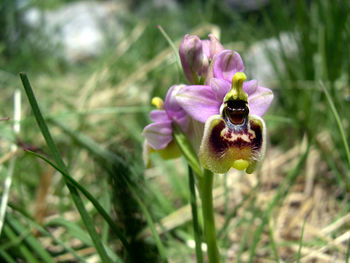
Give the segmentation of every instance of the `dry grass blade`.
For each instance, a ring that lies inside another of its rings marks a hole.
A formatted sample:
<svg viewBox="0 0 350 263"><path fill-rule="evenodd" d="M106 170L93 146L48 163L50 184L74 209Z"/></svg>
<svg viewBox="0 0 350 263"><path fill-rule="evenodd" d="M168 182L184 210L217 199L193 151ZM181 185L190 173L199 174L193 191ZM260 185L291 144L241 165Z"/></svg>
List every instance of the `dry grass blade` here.
<svg viewBox="0 0 350 263"><path fill-rule="evenodd" d="M105 104L114 99L119 95L126 92L131 87L137 82L143 80L147 75L150 72L158 67L163 64L164 61L171 57L173 51L171 47L168 47L151 60L145 63L144 63L131 74L123 79L120 83L115 86L98 93L95 93L92 99L89 104L89 107L95 107L102 104L106 105ZM219 37L220 35L220 29L216 26L208 24L200 26L192 31L191 34L202 35L209 32ZM182 40L182 38L174 42L175 46L179 46ZM146 95L147 90L144 90L144 91Z"/></svg>
<svg viewBox="0 0 350 263"><path fill-rule="evenodd" d="M4 183L4 189L2 195L1 203L0 208L0 236L2 231L5 219L6 210L11 186L15 163L15 156L18 150L17 144L13 143L11 146L11 152L6 155L2 159L0 163L0 169L2 163L8 159L6 158L12 158L10 162L7 174ZM16 89L14 95L14 117L13 132L17 137L20 131L21 111L21 94L20 90Z"/></svg>
<svg viewBox="0 0 350 263"><path fill-rule="evenodd" d="M0 165L2 165L11 159L17 154L18 154L20 150L18 149L14 150L16 151L12 151L12 150L4 155L0 158Z"/></svg>
<svg viewBox="0 0 350 263"><path fill-rule="evenodd" d="M165 217L156 225L156 229L159 234L169 231L186 223L191 219L191 213L190 206L186 205L178 209L169 215ZM305 149L306 145L304 141L300 145L296 146L284 154L282 154L271 163L267 162L263 165L262 169L262 173L269 171L269 173L277 170L288 162L290 162L297 158L300 151ZM224 193L225 190L223 186L213 188L214 208L217 209L223 206L225 202ZM234 185L230 185L229 191L239 191L242 193L249 193L252 187L247 187L246 182L240 182L238 185L236 181ZM138 236L138 238L143 238L151 235L151 232L149 228L145 228ZM251 175L249 179L250 180L252 179L253 175ZM200 203L198 200L198 206ZM257 182L256 178L254 181Z"/></svg>

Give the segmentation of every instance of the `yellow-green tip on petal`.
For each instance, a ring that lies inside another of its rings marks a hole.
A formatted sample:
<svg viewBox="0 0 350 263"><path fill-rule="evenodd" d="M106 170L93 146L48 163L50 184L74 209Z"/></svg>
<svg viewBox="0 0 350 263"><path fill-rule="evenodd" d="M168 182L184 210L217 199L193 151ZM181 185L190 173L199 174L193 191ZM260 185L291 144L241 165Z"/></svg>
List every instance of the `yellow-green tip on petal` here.
<svg viewBox="0 0 350 263"><path fill-rule="evenodd" d="M174 141L171 141L164 149L156 150L151 147L147 141L146 139L143 146L143 158L144 164L146 168L150 168L152 165L150 155L158 152L162 159L166 160L173 159L177 158L181 156L181 152L177 145Z"/></svg>
<svg viewBox="0 0 350 263"><path fill-rule="evenodd" d="M235 160L233 163L232 167L238 170L242 171L246 169L249 165L249 162L247 160L239 159L240 160Z"/></svg>
<svg viewBox="0 0 350 263"><path fill-rule="evenodd" d="M247 93L244 92L243 87L243 83L246 79L247 78L245 74L242 72L237 72L233 77L232 81L232 85L231 89L226 95L224 99L225 102L229 100L242 100L247 102L248 97Z"/></svg>
<svg viewBox="0 0 350 263"><path fill-rule="evenodd" d="M151 104L155 106L158 110L163 110L164 108L164 101L159 97L155 97L153 98L152 99Z"/></svg>

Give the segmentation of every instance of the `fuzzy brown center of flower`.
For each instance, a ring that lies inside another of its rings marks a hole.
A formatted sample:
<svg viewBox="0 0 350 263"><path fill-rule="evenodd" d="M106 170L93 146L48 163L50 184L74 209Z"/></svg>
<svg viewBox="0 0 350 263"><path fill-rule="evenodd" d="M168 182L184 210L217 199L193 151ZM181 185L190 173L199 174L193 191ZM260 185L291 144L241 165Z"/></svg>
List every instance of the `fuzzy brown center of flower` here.
<svg viewBox="0 0 350 263"><path fill-rule="evenodd" d="M228 100L226 106L224 110L225 114L233 125L242 125L245 121L249 113L249 109L246 102L242 100Z"/></svg>

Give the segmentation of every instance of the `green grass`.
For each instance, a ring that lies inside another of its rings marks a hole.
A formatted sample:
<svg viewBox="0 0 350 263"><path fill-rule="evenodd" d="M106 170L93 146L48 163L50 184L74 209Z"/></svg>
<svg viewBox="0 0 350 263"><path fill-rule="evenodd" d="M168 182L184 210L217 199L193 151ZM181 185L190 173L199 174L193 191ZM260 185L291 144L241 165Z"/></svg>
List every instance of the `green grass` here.
<svg viewBox="0 0 350 263"><path fill-rule="evenodd" d="M20 150L17 155L0 163L0 197L4 197L4 182L13 161L12 183L8 193L9 200L3 229L0 236L0 262L86 262L96 257L105 262L194 262L196 256L201 263L199 246L188 246L203 238L203 220L200 210L193 229L190 206L200 209L199 198L193 199L195 192L188 184L187 161L195 174L202 174L195 152L183 147L185 159L164 161L158 156L152 156L153 167L145 169L142 158L142 128L149 123L150 101L153 96L164 97L168 88L175 83L185 83L185 78L179 70L176 49L184 34L198 28L204 38L211 30L210 23L220 28L223 46L238 46L244 60L251 46L261 40L274 37L282 43L281 33L289 33L297 48L293 54L284 46L271 50L269 56L275 78L263 82L275 92L275 102L265 117L268 131L268 152L263 168L253 175L227 174L225 178L216 175L214 182L214 201L218 242L222 262L255 262L262 258L276 262L302 260L308 250L317 251L345 233L349 223L345 220L350 211L348 204L350 164L349 154L350 68L350 22L350 3L344 0L330 1L293 1L271 0L267 6L257 11L239 13L229 8L224 2L208 1L181 2L177 9L157 11L157 17L153 16L156 7L135 1L121 21L126 35L118 42L105 46L98 57L75 64L64 63L61 51L54 46L42 45L48 41L41 30L21 27L23 11L32 6L44 9L56 9L71 1L51 1L47 4L30 0L30 5L21 7L7 1L0 5L1 22L5 32L0 38L0 119L10 117L0 121L0 159L11 151L11 145L18 144ZM21 75L25 90L22 94L22 116L20 134L13 131L14 91L23 86L17 72L27 72L31 87L25 75ZM333 255L344 262L349 260L349 239L324 249L323 257ZM331 231L324 234L323 230L337 220L341 220ZM179 146L188 144L179 132L176 136ZM45 207L43 216L39 214L36 207L41 204ZM304 192L307 184L311 184L311 193ZM137 235L148 229L148 234L141 238ZM310 200L314 200L311 207L303 207ZM46 189L46 194L40 197L40 189ZM294 219L288 212L301 216ZM18 36L14 46L14 34ZM46 186L44 178L50 178Z"/></svg>

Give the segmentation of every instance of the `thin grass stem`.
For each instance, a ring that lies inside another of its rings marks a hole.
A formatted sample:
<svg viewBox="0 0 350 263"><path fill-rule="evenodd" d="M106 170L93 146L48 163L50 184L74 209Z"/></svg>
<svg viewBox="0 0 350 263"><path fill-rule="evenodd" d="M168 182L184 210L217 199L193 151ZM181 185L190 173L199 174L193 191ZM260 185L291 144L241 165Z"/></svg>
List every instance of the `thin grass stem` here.
<svg viewBox="0 0 350 263"><path fill-rule="evenodd" d="M182 67L181 64L180 57L178 51L178 49L176 48L174 43L162 27L163 26L158 25L158 28L164 37L166 39L173 50L176 57L177 66L179 70L180 72Z"/></svg>
<svg viewBox="0 0 350 263"><path fill-rule="evenodd" d="M276 262L279 263L279 259L278 252L274 237L273 229L270 222L272 221L269 218L269 232L270 242L271 248L275 258Z"/></svg>
<svg viewBox="0 0 350 263"><path fill-rule="evenodd" d="M306 219L305 218L302 228L302 230L299 242L298 254L297 255L297 263L300 263L301 253L302 248L303 244L303 239L304 231L306 223Z"/></svg>
<svg viewBox="0 0 350 263"><path fill-rule="evenodd" d="M347 250L346 255L345 259L346 257L346 263L349 263L350 261L349 262L350 256L350 239L349 237L347 244L348 242L347 246Z"/></svg>
<svg viewBox="0 0 350 263"><path fill-rule="evenodd" d="M203 262L203 258L201 246L200 228L199 226L198 217L196 196L195 185L195 180L192 169L189 165L188 167L189 186L190 190L190 201L192 213L192 218L194 234L195 243L196 255L197 263L201 263Z"/></svg>
<svg viewBox="0 0 350 263"><path fill-rule="evenodd" d="M10 162L6 177L4 183L3 192L1 200L0 209L0 236L1 234L4 223L6 211L10 190L11 185L12 183L12 179L14 171L16 159L16 152L19 150L15 142L11 146L11 150L10 155L12 158ZM14 95L14 115L13 132L17 137L20 131L21 111L21 93L19 89L16 89ZM0 172L1 170L1 161L0 163Z"/></svg>
<svg viewBox="0 0 350 263"><path fill-rule="evenodd" d="M326 96L328 102L331 108L333 114L336 120L337 125L341 136L346 154L347 158L348 166L350 169L350 155L349 144L346 137L345 133L340 117L331 97L326 88L323 82L320 82L320 84Z"/></svg>

